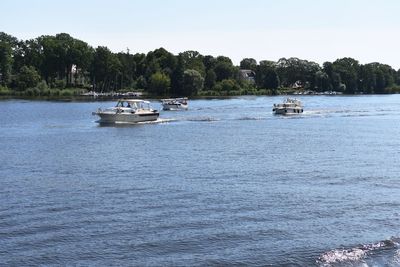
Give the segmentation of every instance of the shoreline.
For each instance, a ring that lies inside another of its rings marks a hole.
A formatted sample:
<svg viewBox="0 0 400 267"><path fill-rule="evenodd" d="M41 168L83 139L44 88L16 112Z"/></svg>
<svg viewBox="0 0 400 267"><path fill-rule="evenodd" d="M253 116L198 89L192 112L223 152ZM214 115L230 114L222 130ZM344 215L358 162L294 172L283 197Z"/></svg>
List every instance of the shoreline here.
<svg viewBox="0 0 400 267"><path fill-rule="evenodd" d="M167 97L152 96L146 97L98 97L94 98L94 97L81 96L61 97L35 96L36 97L22 96L0 96L0 101L13 100L41 101L60 102L106 102L121 99L141 99L145 100L158 101ZM385 95L397 95L394 93L392 94L287 94L265 95L256 95L252 94L244 95L234 95L212 96L193 96L188 99L191 100L220 100L233 98L248 97L273 97L282 96L294 97L296 98L305 96L309 97L316 96L362 96ZM173 98L172 96L167 98Z"/></svg>

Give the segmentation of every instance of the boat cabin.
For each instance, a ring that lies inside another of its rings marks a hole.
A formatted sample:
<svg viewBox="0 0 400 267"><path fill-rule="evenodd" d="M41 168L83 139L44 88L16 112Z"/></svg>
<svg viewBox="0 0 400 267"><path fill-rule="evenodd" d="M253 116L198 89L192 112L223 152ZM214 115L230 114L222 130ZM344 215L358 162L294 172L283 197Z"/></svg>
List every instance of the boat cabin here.
<svg viewBox="0 0 400 267"><path fill-rule="evenodd" d="M133 99L119 99L115 107L120 108L129 108L137 110L138 109L151 109L150 104L150 102L148 101Z"/></svg>

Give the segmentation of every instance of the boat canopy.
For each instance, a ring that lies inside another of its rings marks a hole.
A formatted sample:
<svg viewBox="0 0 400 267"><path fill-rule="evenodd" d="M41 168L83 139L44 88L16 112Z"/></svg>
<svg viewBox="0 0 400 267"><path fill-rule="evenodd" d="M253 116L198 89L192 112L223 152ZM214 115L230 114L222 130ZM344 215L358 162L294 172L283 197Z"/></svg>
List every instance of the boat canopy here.
<svg viewBox="0 0 400 267"><path fill-rule="evenodd" d="M148 101L136 99L119 99L116 105L116 107L125 107L139 109L146 108L150 108L150 102Z"/></svg>
<svg viewBox="0 0 400 267"><path fill-rule="evenodd" d="M164 102L175 101L179 101L188 100L188 99L187 97L183 97L181 98L172 98L166 99L162 99L160 100Z"/></svg>
<svg viewBox="0 0 400 267"><path fill-rule="evenodd" d="M145 100L137 99L119 99L118 102L123 102L138 103L144 103L149 104L150 102Z"/></svg>

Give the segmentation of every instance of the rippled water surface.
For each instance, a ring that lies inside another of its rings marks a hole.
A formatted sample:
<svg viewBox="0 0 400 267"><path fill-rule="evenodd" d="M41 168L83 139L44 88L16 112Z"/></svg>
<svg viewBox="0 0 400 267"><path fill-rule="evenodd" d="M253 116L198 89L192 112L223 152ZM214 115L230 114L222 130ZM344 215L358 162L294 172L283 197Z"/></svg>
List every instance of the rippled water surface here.
<svg viewBox="0 0 400 267"><path fill-rule="evenodd" d="M206 266L237 265L266 266L400 266L400 95L379 96L303 96L304 115L289 117L272 116L272 104L282 101L283 97L248 97L220 100L191 100L189 111L173 112L162 111L158 122L138 125L108 126L98 125L91 113L99 107L113 106L114 102L96 102L84 103L11 100L0 102L0 265L69 265ZM153 102L153 107L160 108L159 102Z"/></svg>

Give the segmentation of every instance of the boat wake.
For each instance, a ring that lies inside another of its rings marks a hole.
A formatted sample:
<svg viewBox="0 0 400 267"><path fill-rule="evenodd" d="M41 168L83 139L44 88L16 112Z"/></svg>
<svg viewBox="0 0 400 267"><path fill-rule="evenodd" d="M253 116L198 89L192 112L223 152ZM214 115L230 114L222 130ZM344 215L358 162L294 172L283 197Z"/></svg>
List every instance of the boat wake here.
<svg viewBox="0 0 400 267"><path fill-rule="evenodd" d="M236 120L245 120L243 121L250 120L263 120L266 118L260 117L256 117L244 116L246 117L241 117Z"/></svg>
<svg viewBox="0 0 400 267"><path fill-rule="evenodd" d="M184 118L180 119L183 121L198 122L211 122L222 121L239 120L243 121L252 120L263 120L266 118L257 116L254 117L250 116L243 116L245 117L233 118L225 118L205 117L196 117ZM177 120L178 122L178 119Z"/></svg>
<svg viewBox="0 0 400 267"><path fill-rule="evenodd" d="M135 122L124 122L106 123L98 121L95 122L99 123L99 126L105 127L109 126L110 127L115 126L113 127L118 127L131 126L138 125L157 124L166 123L170 122L177 121L176 119L168 119L158 118L158 119L153 121Z"/></svg>
<svg viewBox="0 0 400 267"><path fill-rule="evenodd" d="M329 109L325 110L312 110L304 111L303 115L311 117L317 116L320 117L331 117L335 116L344 117L358 117L377 116L382 116L393 115L393 111L389 110L379 109L381 110L360 110L340 109L336 110L332 109Z"/></svg>
<svg viewBox="0 0 400 267"><path fill-rule="evenodd" d="M361 267L375 266L373 267L394 266L400 266L400 238L393 238L375 243L371 244L357 246L352 248L344 248L336 249L323 253L317 260L318 266L325 267L344 267L348 266Z"/></svg>
<svg viewBox="0 0 400 267"><path fill-rule="evenodd" d="M137 124L154 124L165 123L172 122L176 121L176 119L168 118L169 119L165 118L158 118L157 120L153 121L138 122Z"/></svg>
<svg viewBox="0 0 400 267"><path fill-rule="evenodd" d="M190 118L185 118L181 120L196 122L212 122L221 120L213 117L188 117Z"/></svg>

